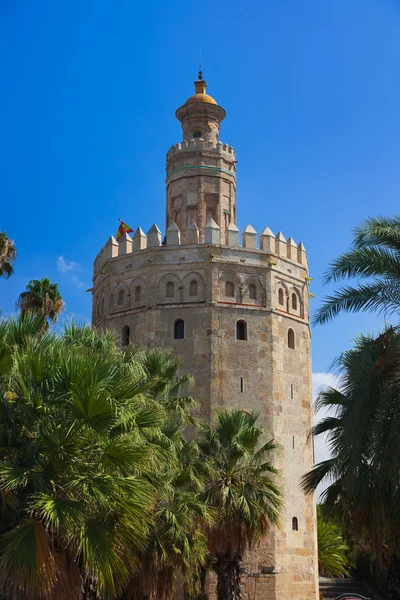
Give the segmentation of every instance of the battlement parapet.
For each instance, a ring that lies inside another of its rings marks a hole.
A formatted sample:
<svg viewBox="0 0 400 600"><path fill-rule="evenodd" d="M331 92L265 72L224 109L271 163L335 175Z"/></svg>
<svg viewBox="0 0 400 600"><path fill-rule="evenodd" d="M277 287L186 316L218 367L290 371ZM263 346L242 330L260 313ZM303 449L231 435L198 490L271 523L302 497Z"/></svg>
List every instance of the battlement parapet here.
<svg viewBox="0 0 400 600"><path fill-rule="evenodd" d="M175 155L182 152L202 152L207 151L217 155L228 155L230 160L235 160L236 157L235 152L233 147L219 142L206 141L199 139L200 140L183 141L172 146L167 153L167 159L171 158Z"/></svg>
<svg viewBox="0 0 400 600"><path fill-rule="evenodd" d="M134 255L143 250L158 248L175 248L183 245L200 246L218 246L271 255L270 266L276 265L274 257L288 260L303 266L307 268L307 258L305 248L301 241L298 245L291 236L286 240L281 231L276 236L267 226L259 237L259 244L257 244L257 233L251 225L247 226L242 234L242 246L239 240L240 231L234 224L230 224L226 233L226 244L219 244L220 227L211 217L204 228L204 243L199 243L199 230L196 223L192 220L186 229L185 240L182 244L180 230L174 221L169 225L164 241L160 230L155 223L146 235L139 226L135 232L132 239L126 232L118 242L111 236L96 258L94 264L94 275L98 274L109 259L130 255Z"/></svg>

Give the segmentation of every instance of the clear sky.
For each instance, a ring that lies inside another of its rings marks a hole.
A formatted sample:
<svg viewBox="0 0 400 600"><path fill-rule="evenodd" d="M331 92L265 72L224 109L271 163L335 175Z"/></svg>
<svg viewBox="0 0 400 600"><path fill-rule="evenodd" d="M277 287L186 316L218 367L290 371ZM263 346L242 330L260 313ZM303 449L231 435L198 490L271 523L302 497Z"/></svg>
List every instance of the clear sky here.
<svg viewBox="0 0 400 600"><path fill-rule="evenodd" d="M221 130L221 140L234 146L239 160L237 198L239 228L251 223L259 233L266 226L304 243L308 253L315 307L328 290L321 286L322 275L331 260L349 246L351 229L366 216L399 212L400 167L400 3L396 0L205 0L201 2L109 0L61 0L55 1L0 0L0 78L2 86L0 97L1 142L0 153L0 227L15 239L18 251L14 278L0 282L0 305L4 316L13 311L15 301L30 279L47 276L58 282L67 306L66 313L90 320L92 263L99 249L117 228L118 217L147 231L155 221L164 232L165 204L165 152L181 138L180 125L173 114L192 92L202 47L204 75L210 92L228 112ZM349 345L357 331L377 331L383 320L370 315L339 317L330 325L313 329L313 372L326 373L334 357Z"/></svg>

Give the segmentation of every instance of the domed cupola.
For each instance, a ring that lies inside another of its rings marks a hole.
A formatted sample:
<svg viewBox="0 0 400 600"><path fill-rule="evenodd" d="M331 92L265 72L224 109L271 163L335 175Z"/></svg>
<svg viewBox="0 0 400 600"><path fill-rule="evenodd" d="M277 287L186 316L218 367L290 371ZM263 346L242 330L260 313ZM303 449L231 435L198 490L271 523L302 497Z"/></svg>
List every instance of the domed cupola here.
<svg viewBox="0 0 400 600"><path fill-rule="evenodd" d="M184 105L177 109L176 114L177 119L182 123L183 135L183 139L187 141L198 139L215 143L218 141L220 122L225 118L226 114L225 110L219 106L213 97L206 93L207 85L202 75L202 71L199 71L198 80L194 82L195 90L195 94L189 97L186 101Z"/></svg>

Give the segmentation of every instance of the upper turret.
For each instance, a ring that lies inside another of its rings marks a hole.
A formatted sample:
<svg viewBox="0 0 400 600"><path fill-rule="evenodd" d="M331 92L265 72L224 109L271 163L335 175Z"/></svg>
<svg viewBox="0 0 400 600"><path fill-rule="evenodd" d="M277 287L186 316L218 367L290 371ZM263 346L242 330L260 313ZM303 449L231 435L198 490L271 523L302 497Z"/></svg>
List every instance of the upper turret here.
<svg viewBox="0 0 400 600"><path fill-rule="evenodd" d="M194 139L201 139L208 142L212 142L216 143L218 141L220 124L226 115L225 110L219 106L214 98L206 93L207 84L203 79L201 70L199 71L198 80L194 82L195 88L195 94L188 98L183 106L177 109L176 114L177 119L182 123L183 135L183 140L190 141Z"/></svg>
<svg viewBox="0 0 400 600"><path fill-rule="evenodd" d="M184 242L186 238L186 230L191 220L196 221L199 231L199 239L203 243L206 223L211 219L220 227L220 243L225 243L228 226L236 223L236 158L233 148L219 141L220 124L227 114L211 95L206 93L206 84L200 70L198 80L194 82L195 92L176 112L176 117L182 123L183 141L172 147L167 154L167 205L166 230L174 220L179 228Z"/></svg>

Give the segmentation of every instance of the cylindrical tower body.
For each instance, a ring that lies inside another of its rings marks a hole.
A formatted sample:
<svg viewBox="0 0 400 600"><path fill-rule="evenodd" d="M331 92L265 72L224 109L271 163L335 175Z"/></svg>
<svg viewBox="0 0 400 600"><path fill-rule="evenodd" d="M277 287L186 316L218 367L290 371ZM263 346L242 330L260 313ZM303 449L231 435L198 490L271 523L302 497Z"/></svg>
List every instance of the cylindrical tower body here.
<svg viewBox="0 0 400 600"><path fill-rule="evenodd" d="M212 97L206 94L206 82L200 79L195 84L196 92L175 114L182 125L183 141L171 147L167 154L166 175L167 210L166 219L166 230L174 220L181 232L182 242L186 242L186 228L192 219L198 225L200 241L204 241L204 228L210 217L220 226L220 243L226 242L226 230L230 223L236 224L236 160L233 148L219 141L220 124L226 114L223 108L218 105Z"/></svg>
<svg viewBox="0 0 400 600"><path fill-rule="evenodd" d="M226 146L219 147L218 136L219 124L225 114L217 105L203 99L186 104L176 111L184 129L184 141L167 154L167 221L166 244L162 246L160 231L154 225L146 236L139 227L132 241L125 235L118 244L112 237L95 260L93 291L93 323L95 327L110 328L119 332L122 344L133 343L153 347L171 348L182 360L182 371L191 373L195 380L193 395L200 400L204 419L211 420L218 407L243 408L257 411L266 430L282 447L274 459L282 474L281 484L284 494L284 509L280 528L272 528L268 536L245 557L243 568L244 600L317 600L317 568L315 499L300 491L300 478L313 465L313 449L309 434L312 424L312 404L308 277L307 260L303 245L285 239L281 233L276 236L267 228L261 233L259 246L254 228L246 227L241 247L235 221L235 163L233 150ZM209 599L215 600L215 582L210 582ZM208 139L188 139L198 130ZM212 205L207 194L216 194ZM206 130L207 123L212 123L216 126Z"/></svg>

